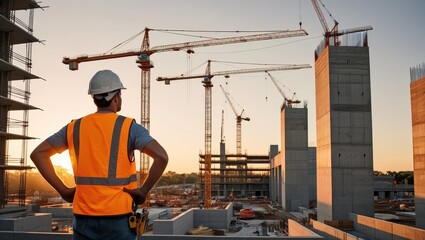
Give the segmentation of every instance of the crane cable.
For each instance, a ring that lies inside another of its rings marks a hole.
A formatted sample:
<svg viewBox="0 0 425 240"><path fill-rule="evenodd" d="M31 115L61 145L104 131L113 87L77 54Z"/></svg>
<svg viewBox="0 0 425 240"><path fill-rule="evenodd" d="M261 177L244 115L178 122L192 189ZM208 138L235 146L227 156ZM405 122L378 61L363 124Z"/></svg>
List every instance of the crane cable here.
<svg viewBox="0 0 425 240"><path fill-rule="evenodd" d="M301 12L301 0L299 0L299 23L300 29L302 29L302 25Z"/></svg>
<svg viewBox="0 0 425 240"><path fill-rule="evenodd" d="M143 30L139 32L133 36L127 39L113 47L104 53L105 54L111 53L115 50L116 50L121 47L130 42L143 33L144 33L145 30Z"/></svg>
<svg viewBox="0 0 425 240"><path fill-rule="evenodd" d="M330 17L331 17L334 22L337 22L330 12L322 2L321 0L318 0L323 7L326 11Z"/></svg>

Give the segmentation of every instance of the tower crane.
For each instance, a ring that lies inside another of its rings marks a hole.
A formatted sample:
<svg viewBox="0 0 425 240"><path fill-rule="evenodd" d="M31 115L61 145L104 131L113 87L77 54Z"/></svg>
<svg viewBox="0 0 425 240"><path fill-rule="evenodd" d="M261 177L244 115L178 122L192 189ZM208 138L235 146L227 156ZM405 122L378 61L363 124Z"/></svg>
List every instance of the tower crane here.
<svg viewBox="0 0 425 240"><path fill-rule="evenodd" d="M352 28L340 31L338 30L338 26L339 24L332 16L321 1L322 0L311 0L313 6L319 19L321 24L324 31L325 41L327 47L329 44L330 38L333 37L334 42L334 46L338 46L339 45L338 36L358 32L373 30L373 29L370 25L361 27ZM319 5L319 1L321 4L329 14L332 19L333 19L334 25L330 30L327 23L327 22L323 14Z"/></svg>
<svg viewBox="0 0 425 240"><path fill-rule="evenodd" d="M221 130L221 134L220 143L224 143L225 142L224 129L224 110L222 110L222 115Z"/></svg>
<svg viewBox="0 0 425 240"><path fill-rule="evenodd" d="M221 84L220 87L227 100L233 111L236 117L236 152L239 157L241 154L241 124L242 120L249 121L250 121L250 118L248 117L242 117L244 110L243 108L240 114L237 113L237 112L234 105L231 100L228 92L226 92L222 86Z"/></svg>
<svg viewBox="0 0 425 240"><path fill-rule="evenodd" d="M184 80L197 78L201 78L203 79L202 83L205 88L205 158L204 156L205 164L205 193L204 200L205 208L211 208L211 142L212 136L211 132L212 126L212 98L211 89L213 86L211 79L215 76L228 76L232 74L237 74L250 73L271 71L294 70L307 68L311 68L310 64L289 65L285 65L270 67L246 69L233 70L225 71L221 71L213 73L211 71L211 60L209 60L206 69L205 74L201 75L184 76L170 77L158 77L156 81L164 81L166 85L170 85L170 81L179 80Z"/></svg>
<svg viewBox="0 0 425 240"><path fill-rule="evenodd" d="M292 107L292 104L296 103L300 103L302 101L298 100L293 100L294 95L295 97L295 92L293 95L292 99L288 99L285 94L283 90L279 85L276 79L268 72L267 73L268 75L272 81L283 97L284 98L284 102L282 106L282 110L283 109L288 106L288 107Z"/></svg>
<svg viewBox="0 0 425 240"><path fill-rule="evenodd" d="M151 74L150 69L154 67L153 61L150 61L150 56L155 53L174 51L185 50L188 52L193 52L192 48L213 46L249 42L256 41L277 39L302 36L308 35L304 29L295 30L273 31L265 33L251 35L222 38L216 38L205 40L187 42L150 47L149 32L156 29L145 28L141 49L124 51L120 52L105 54L84 55L72 58L68 57L64 57L62 61L63 63L68 65L70 70L78 70L79 64L85 62L95 61L119 58L137 56L136 62L141 70L141 123L149 132L150 128L150 82ZM147 177L150 164L148 155L142 153L140 159L140 175L139 180L141 185Z"/></svg>

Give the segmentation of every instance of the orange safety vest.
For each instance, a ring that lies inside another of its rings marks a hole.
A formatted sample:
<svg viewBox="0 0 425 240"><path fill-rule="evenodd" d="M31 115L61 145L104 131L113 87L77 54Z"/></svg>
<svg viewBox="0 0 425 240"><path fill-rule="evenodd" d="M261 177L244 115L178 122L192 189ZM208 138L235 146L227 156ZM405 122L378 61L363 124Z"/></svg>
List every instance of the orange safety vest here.
<svg viewBox="0 0 425 240"><path fill-rule="evenodd" d="M129 193L123 192L123 188L133 189L137 187L137 183L136 168L132 153L130 154L128 150L128 141L131 123L133 119L124 117L113 113L94 113L77 120L73 120L67 127L67 136L68 146L73 168L76 185L76 190L73 203L73 210L74 214L93 216L109 216L125 214L132 212L132 205L133 201Z"/></svg>

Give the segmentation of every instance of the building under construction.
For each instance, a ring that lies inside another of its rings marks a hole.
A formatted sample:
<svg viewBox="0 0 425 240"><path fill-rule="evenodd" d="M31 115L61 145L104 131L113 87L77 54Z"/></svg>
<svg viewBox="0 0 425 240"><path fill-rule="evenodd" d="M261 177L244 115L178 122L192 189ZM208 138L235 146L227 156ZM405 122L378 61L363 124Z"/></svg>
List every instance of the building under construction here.
<svg viewBox="0 0 425 240"><path fill-rule="evenodd" d="M31 73L32 61L32 43L40 41L33 34L33 23L34 9L40 8L39 4L32 0L5 0L0 2L0 94L0 208L4 208L8 204L12 204L11 199L18 200L17 204L21 206L25 205L26 187L26 170L31 168L27 165L27 141L32 138L28 136L29 110L36 109L36 107L29 105L30 91L30 80L39 78ZM20 172L19 189L8 189L8 171L13 171L11 170Z"/></svg>
<svg viewBox="0 0 425 240"><path fill-rule="evenodd" d="M330 220L348 220L350 212L371 217L374 212L373 183L372 123L369 50L367 39L367 33L357 33L352 35L345 35L342 41L325 41L316 49L315 72L316 98L317 157L317 213L319 221Z"/></svg>
<svg viewBox="0 0 425 240"><path fill-rule="evenodd" d="M416 226L425 229L425 181L421 181L425 175L425 63L422 64L410 69L411 81L410 87L411 99L412 124L413 146L414 175L415 183L414 181L415 202L416 222Z"/></svg>
<svg viewBox="0 0 425 240"><path fill-rule="evenodd" d="M225 197L223 198L244 197L269 197L270 160L277 154L277 146L271 145L269 155L225 154L225 142L220 142L220 154L211 154L211 196L216 198ZM199 166L201 181L200 192L201 196L204 196L205 174L205 155L200 153Z"/></svg>

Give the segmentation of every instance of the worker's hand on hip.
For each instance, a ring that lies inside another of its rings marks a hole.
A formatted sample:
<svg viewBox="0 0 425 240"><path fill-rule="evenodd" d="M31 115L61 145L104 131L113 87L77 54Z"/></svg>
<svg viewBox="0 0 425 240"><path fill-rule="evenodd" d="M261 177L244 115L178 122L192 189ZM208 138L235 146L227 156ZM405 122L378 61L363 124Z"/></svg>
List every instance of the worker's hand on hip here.
<svg viewBox="0 0 425 240"><path fill-rule="evenodd" d="M68 202L71 203L73 202L73 200L75 193L76 188L74 187L72 188L67 188L61 191L60 194L63 199Z"/></svg>
<svg viewBox="0 0 425 240"><path fill-rule="evenodd" d="M133 199L133 200L136 204L137 205L143 204L146 200L147 196L146 197L147 193L145 193L141 188L131 189L132 190L125 188L124 187L123 191L129 193Z"/></svg>

